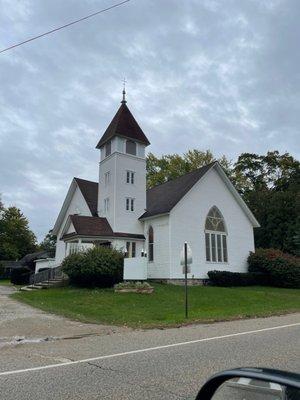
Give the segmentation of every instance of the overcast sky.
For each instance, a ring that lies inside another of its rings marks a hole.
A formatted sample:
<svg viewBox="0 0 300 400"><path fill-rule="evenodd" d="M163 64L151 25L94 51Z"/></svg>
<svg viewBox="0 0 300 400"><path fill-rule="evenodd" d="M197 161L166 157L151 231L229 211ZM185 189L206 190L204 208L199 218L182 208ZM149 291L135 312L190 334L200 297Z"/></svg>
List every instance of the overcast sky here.
<svg viewBox="0 0 300 400"><path fill-rule="evenodd" d="M223 154L234 160L242 152L264 153L268 150L277 149L299 157L300 103L299 99L300 81L300 0L132 0L125 5L58 32L4 53L0 54L0 192L5 205L18 205L30 221L30 226L40 239L52 228L73 176L97 181L99 155L95 146L120 104L123 76L127 79L128 105L152 144L148 150L158 155L165 153L182 153L190 148L209 149L217 156ZM0 0L0 49L113 4L115 0Z"/></svg>

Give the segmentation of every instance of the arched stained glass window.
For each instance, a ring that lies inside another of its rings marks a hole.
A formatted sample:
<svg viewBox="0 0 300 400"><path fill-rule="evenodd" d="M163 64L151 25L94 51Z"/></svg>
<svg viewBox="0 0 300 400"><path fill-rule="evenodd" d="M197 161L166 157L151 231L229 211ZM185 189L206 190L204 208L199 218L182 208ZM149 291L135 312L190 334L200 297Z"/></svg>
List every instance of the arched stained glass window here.
<svg viewBox="0 0 300 400"><path fill-rule="evenodd" d="M216 206L213 206L210 210L207 216L205 225L205 229L208 230L222 232L226 232L225 227L225 225L223 217L219 210Z"/></svg>
<svg viewBox="0 0 300 400"><path fill-rule="evenodd" d="M221 263L228 262L227 240L227 236L224 219L221 213L217 207L213 206L210 210L207 216L205 224L205 234L206 256L206 261L211 262L217 262Z"/></svg>

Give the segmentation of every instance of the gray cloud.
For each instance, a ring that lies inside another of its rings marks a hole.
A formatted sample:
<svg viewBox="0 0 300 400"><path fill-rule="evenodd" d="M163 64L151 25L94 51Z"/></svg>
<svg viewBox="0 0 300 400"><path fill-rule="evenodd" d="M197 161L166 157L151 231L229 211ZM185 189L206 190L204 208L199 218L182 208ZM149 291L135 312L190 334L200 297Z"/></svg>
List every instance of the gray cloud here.
<svg viewBox="0 0 300 400"><path fill-rule="evenodd" d="M41 238L52 226L73 176L96 180L98 175L98 152L95 145L119 106L122 77L126 76L128 83L128 104L152 143L149 149L156 154L177 152L181 153L190 148L211 149L216 156L223 154L233 159L245 151L263 153L271 149L289 152L299 158L299 130L300 122L299 95L299 65L300 5L297 0L226 0L220 1L132 0L124 6L72 27L0 55L0 192L5 203L18 205L29 218L33 229ZM58 1L44 1L22 0L17 3L6 0L0 0L0 48L4 47L112 4L112 0Z"/></svg>

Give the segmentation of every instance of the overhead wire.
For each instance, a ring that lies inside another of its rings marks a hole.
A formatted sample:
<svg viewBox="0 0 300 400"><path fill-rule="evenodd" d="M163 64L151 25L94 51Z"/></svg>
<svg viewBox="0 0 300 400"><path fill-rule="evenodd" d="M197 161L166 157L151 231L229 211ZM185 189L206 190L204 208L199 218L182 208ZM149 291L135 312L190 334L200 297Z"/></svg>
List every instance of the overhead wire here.
<svg viewBox="0 0 300 400"><path fill-rule="evenodd" d="M63 25L43 33L39 35L35 36L23 41L0 50L0 53L2 53L35 40L63 29L80 22L93 17L99 14L106 12L115 8L121 6L130 1L131 0L124 0L124 1L117 3L93 13L81 18Z"/></svg>

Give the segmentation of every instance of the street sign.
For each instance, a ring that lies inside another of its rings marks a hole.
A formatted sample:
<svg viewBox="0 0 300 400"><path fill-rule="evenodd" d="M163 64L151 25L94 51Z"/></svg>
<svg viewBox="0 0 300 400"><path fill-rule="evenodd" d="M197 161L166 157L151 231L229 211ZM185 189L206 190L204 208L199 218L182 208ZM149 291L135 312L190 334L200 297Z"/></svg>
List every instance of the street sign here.
<svg viewBox="0 0 300 400"><path fill-rule="evenodd" d="M189 265L188 264L186 268L184 264L182 267L182 272L183 274L187 273L187 274L191 273L191 266Z"/></svg>
<svg viewBox="0 0 300 400"><path fill-rule="evenodd" d="M187 244L186 243L187 249L187 262L185 260L185 243L181 252L180 261L181 265L183 266L182 273L185 274L185 265L187 264L187 270L186 272L189 273L191 272L192 256L192 251L189 245Z"/></svg>

